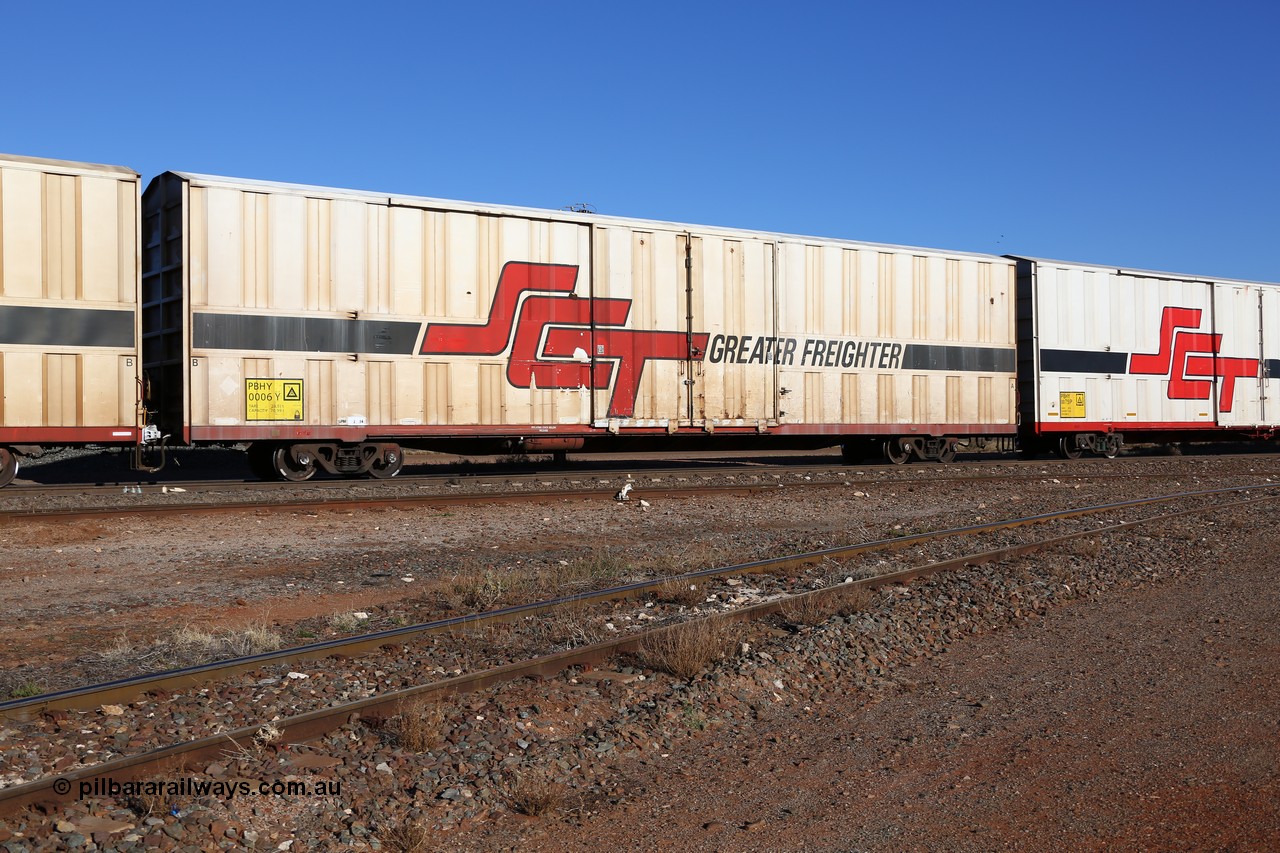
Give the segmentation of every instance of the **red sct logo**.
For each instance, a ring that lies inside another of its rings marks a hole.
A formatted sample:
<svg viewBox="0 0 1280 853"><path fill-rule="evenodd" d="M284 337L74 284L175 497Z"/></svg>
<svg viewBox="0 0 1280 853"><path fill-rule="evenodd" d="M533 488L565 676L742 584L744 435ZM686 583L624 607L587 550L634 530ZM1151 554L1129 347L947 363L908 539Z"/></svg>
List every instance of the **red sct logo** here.
<svg viewBox="0 0 1280 853"><path fill-rule="evenodd" d="M702 360L709 335L673 331L644 331L625 328L632 300L612 298L582 298L573 293L578 273L578 266L511 262L503 266L488 318L484 325L432 323L427 326L420 355L497 356L509 350L507 376L510 385L520 388L605 390L614 385L607 416L621 418L633 417L641 375L649 360Z"/></svg>
<svg viewBox="0 0 1280 853"><path fill-rule="evenodd" d="M1231 412L1236 378L1258 377L1259 359L1218 356L1223 335L1196 331L1201 324L1202 310L1182 307L1164 307L1162 314L1159 351L1152 354L1134 354L1130 355L1129 374L1168 376L1168 399L1208 400L1212 392L1212 379L1220 379L1219 411Z"/></svg>

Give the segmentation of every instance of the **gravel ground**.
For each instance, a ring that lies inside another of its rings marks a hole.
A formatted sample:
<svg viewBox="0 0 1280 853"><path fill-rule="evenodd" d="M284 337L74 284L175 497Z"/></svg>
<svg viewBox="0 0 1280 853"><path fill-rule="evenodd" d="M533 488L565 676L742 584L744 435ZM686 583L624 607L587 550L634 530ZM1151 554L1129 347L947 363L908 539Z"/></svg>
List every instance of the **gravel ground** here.
<svg viewBox="0 0 1280 853"><path fill-rule="evenodd" d="M1280 647L1273 629L1280 616L1280 568L1270 557L1277 542L1269 529L1235 518L1229 540L1179 556L1132 541L1108 557L1144 567L1116 586L1099 586L1068 604L955 644L933 658L894 668L887 690L824 694L822 705L791 702L775 716L743 725L725 724L713 733L681 743L663 763L626 762L609 784L629 795L589 813L525 826L510 820L453 837L457 849L936 850L1274 850L1280 834L1280 722ZM812 652L789 660L792 678L812 667Z"/></svg>
<svg viewBox="0 0 1280 853"><path fill-rule="evenodd" d="M19 522L0 529L0 606L8 617L0 626L0 693L63 686L83 680L87 670L101 681L102 655L118 647L143 646L170 635L177 624L206 629L271 628L289 645L314 636L331 636L330 615L381 608L373 628L423 621L439 614L440 585L461 574L549 571L560 563L599 553L627 564L659 564L673 571L796 552L1148 494L1280 480L1280 467L1270 457L1124 460L1125 471L1166 475L1156 482L1067 478L1056 466L1021 482L1012 496L1007 481L929 479L930 466L906 466L906 471L875 472L883 481L870 486L803 492L664 500L645 508L639 501L371 509L360 513L323 510L158 518L122 516L83 521ZM1117 464L1096 463L1114 474Z"/></svg>
<svg viewBox="0 0 1280 853"><path fill-rule="evenodd" d="M63 811L11 821L0 827L0 847L61 849L80 839L114 844L273 849L293 837L296 848L466 849L699 846L705 849L1052 849L1057 836L1087 847L1264 849L1263 835L1227 820L1248 810L1255 824L1274 834L1277 815L1267 796L1276 779L1275 644L1265 640L1275 619L1267 528L1253 526L1253 512L1079 546L1027 564L976 570L883 594L862 614L798 633L759 625L739 639L748 649L692 683L628 667L610 680L593 673L477 694L440 710L438 747L420 752L406 747L394 722L364 721L311 748L260 745L205 770L211 780L305 778L343 781L341 796L231 802L187 797L168 818L119 804L83 801ZM654 506L490 507L422 525L423 513L382 515L413 530L408 546L359 542L369 520L268 516L274 540L260 562L244 549L246 519L202 520L172 529L68 531L61 558L48 554L51 532L5 530L8 561L76 562L33 586L2 585L22 621L44 628L49 613L68 620L43 647L50 654L113 615L118 571L142 580L127 625L144 633L176 605L215 621L270 602L280 628L298 623L294 616L380 601L393 610L411 583L370 577L399 558L411 562L416 583L502 540L493 564L558 560L592 542L624 551L687 553L691 529L725 552L812 548L898 530L940 527L1177 487L1060 481L1046 476L1022 486L1011 506L1004 485L891 486L855 498L849 490L823 490L814 502L784 495ZM1150 464L1185 465L1182 487L1264 479L1271 458L1240 461L1149 460ZM546 779L558 794L549 814L535 820L510 814L519 779ZM333 592L343 578L379 581L357 595ZM219 556L236 565L192 579L190 563L209 565ZM1185 795L1167 816L1161 809L1174 790Z"/></svg>

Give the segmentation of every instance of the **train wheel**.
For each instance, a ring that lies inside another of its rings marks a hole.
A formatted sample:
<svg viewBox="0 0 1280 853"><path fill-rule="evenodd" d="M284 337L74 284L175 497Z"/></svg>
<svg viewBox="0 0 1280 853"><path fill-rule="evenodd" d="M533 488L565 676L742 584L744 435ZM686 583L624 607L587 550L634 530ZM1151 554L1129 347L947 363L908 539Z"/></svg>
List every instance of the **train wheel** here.
<svg viewBox="0 0 1280 853"><path fill-rule="evenodd" d="M956 445L952 442L948 442L937 457L939 462L945 464L953 462L957 454Z"/></svg>
<svg viewBox="0 0 1280 853"><path fill-rule="evenodd" d="M1081 448L1077 446L1075 435L1068 435L1060 438L1057 444L1057 449L1058 455L1065 459L1078 459L1082 454Z"/></svg>
<svg viewBox="0 0 1280 853"><path fill-rule="evenodd" d="M295 462L288 445L276 447L272 454L272 465L274 474L288 481L299 482L310 479L316 472L315 460L310 453L302 453L299 460Z"/></svg>
<svg viewBox="0 0 1280 853"><path fill-rule="evenodd" d="M403 465L403 452L397 447L388 450L378 459L374 461L369 470L370 476L380 479L388 479L396 476L400 471Z"/></svg>
<svg viewBox="0 0 1280 853"><path fill-rule="evenodd" d="M19 456L7 448L0 447L0 487L7 485L15 478L19 468Z"/></svg>
<svg viewBox="0 0 1280 853"><path fill-rule="evenodd" d="M247 460L251 473L259 479L268 480L274 479L277 475L274 467L273 456L274 449L270 444L255 442L248 447L247 454Z"/></svg>
<svg viewBox="0 0 1280 853"><path fill-rule="evenodd" d="M885 458L891 463L897 465L901 465L909 461L913 450L908 446L904 446L899 439L890 439L884 442L883 449Z"/></svg>

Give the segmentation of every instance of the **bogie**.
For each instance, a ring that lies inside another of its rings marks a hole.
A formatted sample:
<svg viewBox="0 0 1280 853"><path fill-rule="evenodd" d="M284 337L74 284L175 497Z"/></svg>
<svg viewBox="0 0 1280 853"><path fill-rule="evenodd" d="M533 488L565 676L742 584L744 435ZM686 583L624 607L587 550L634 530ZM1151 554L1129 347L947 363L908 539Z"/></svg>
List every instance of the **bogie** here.
<svg viewBox="0 0 1280 853"><path fill-rule="evenodd" d="M18 454L6 447L0 447L0 486L7 485L15 479L20 466Z"/></svg>
<svg viewBox="0 0 1280 853"><path fill-rule="evenodd" d="M892 464L901 465L909 461L913 453L912 444L906 439L891 438L884 441L883 446L883 452L886 459Z"/></svg>

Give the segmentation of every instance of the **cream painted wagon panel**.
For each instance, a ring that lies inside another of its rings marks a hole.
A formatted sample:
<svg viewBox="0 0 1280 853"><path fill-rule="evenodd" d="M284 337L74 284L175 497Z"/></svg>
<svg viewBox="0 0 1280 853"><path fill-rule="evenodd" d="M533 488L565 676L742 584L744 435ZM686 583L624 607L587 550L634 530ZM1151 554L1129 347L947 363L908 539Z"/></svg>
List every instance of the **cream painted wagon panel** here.
<svg viewBox="0 0 1280 853"><path fill-rule="evenodd" d="M51 174L45 176L42 213L44 221L43 231L43 296L53 300L75 300L78 296L78 281L80 273L78 255L77 177Z"/></svg>
<svg viewBox="0 0 1280 853"><path fill-rule="evenodd" d="M1214 423L1214 397L1206 392L1201 400L1170 397L1171 371L1181 378L1183 365L1174 365L1171 348L1174 341L1162 324L1167 309L1196 313L1200 325L1179 330L1194 334L1212 333L1212 287L1206 282L1159 278L1071 264L1036 262L1036 303L1038 344L1037 419L1051 428L1068 429L1072 423L1159 424ZM1062 395L1085 393L1083 414L1077 417L1061 408ZM1143 362L1159 363L1162 351L1166 360L1156 368L1143 368Z"/></svg>
<svg viewBox="0 0 1280 853"><path fill-rule="evenodd" d="M80 366L78 357L73 354L46 354L44 358L45 386L43 424L52 427L72 427L81 425L80 412Z"/></svg>
<svg viewBox="0 0 1280 853"><path fill-rule="evenodd" d="M37 352L6 352L3 363L5 403L4 407L5 425L10 427L42 425L44 416L44 368L42 355Z"/></svg>
<svg viewBox="0 0 1280 853"><path fill-rule="evenodd" d="M79 237L79 292L83 299L100 302L135 301L136 276L135 211L131 206L125 217L121 208L121 190L136 193L136 187L115 180L81 177L79 181L79 208L75 227L70 233ZM128 280L122 283L122 265L131 262L127 270ZM90 419L91 423L105 422Z"/></svg>
<svg viewBox="0 0 1280 853"><path fill-rule="evenodd" d="M39 172L16 169L5 169L0 174L0 249L0 282L5 297L26 298L37 298L44 295L43 278L43 218L40 212L42 208L43 177Z"/></svg>
<svg viewBox="0 0 1280 853"><path fill-rule="evenodd" d="M783 422L822 425L847 424L909 434L919 427L951 425L976 430L1015 423L1013 283L1015 279L1013 262L906 249L840 247L790 244L782 246L784 279L778 283L780 337L796 340L796 354L778 371Z"/></svg>
<svg viewBox="0 0 1280 853"><path fill-rule="evenodd" d="M394 399L393 395L394 385L394 363L382 361L367 361L364 365L367 394L366 416L369 424L393 424Z"/></svg>
<svg viewBox="0 0 1280 853"><path fill-rule="evenodd" d="M79 356L79 374L80 386L77 390L80 398L80 425L107 424L117 424L122 407L122 400L133 396L133 388L121 387L119 380L120 356L114 353L86 353ZM133 422L131 417L125 424Z"/></svg>
<svg viewBox="0 0 1280 853"><path fill-rule="evenodd" d="M1213 383L1213 401L1219 425L1256 427L1264 424L1262 409L1262 380L1261 289L1258 285L1219 283L1214 286L1213 333L1220 336L1217 365L1217 375Z"/></svg>
<svg viewBox="0 0 1280 853"><path fill-rule="evenodd" d="M267 197L267 214L271 239L266 265L269 271L270 305L273 310L294 313L309 309L307 298L308 233L307 200L296 196L277 195Z"/></svg>
<svg viewBox="0 0 1280 853"><path fill-rule="evenodd" d="M695 236L693 264L693 331L708 335L708 341L717 336L735 336L739 342L739 356L730 361L727 356L715 361L712 349L694 367L695 418L704 418L713 426L762 426L775 419L775 363L763 355L773 347L765 345L775 336L774 305L774 244L758 240Z"/></svg>
<svg viewBox="0 0 1280 853"><path fill-rule="evenodd" d="M419 361L402 361L392 362L394 382L394 390L392 401L391 423L409 426L420 425L425 422L424 403L424 378L426 365Z"/></svg>

